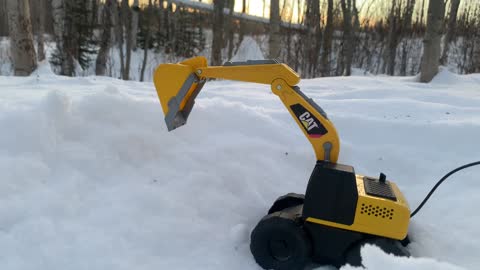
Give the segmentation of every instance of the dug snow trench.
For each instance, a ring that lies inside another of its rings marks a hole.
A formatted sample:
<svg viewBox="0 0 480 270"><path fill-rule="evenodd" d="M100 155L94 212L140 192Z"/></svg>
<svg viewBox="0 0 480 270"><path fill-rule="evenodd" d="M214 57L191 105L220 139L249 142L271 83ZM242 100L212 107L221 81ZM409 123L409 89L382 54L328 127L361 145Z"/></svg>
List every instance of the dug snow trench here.
<svg viewBox="0 0 480 270"><path fill-rule="evenodd" d="M56 270L80 270L239 269L259 269L249 251L249 233L277 197L288 192L303 193L315 161L311 147L276 96L271 94L267 86L219 81L207 84L197 100L187 126L168 133L163 120L163 115L152 83L127 82L103 77L67 78L41 72L28 78L0 77L0 241L0 269L5 270L41 269ZM326 110L339 132L342 143L340 162L353 165L358 173L376 176L381 171L399 185L414 209L442 175L455 167L480 158L480 75L459 76L444 71L430 84L415 83L413 78L372 77L328 78L301 81L301 88ZM480 195L480 167L460 172L444 183L420 213L413 219L410 230L412 242L409 248L415 258L398 258L384 254L372 246L362 250L364 264L370 269L480 269ZM328 266L318 269L333 269Z"/></svg>

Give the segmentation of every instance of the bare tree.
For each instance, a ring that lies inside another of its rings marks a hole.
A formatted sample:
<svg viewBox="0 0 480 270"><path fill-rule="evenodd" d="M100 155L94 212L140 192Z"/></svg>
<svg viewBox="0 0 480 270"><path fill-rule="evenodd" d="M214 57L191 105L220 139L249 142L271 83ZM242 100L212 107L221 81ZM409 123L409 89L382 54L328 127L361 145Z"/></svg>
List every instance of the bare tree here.
<svg viewBox="0 0 480 270"><path fill-rule="evenodd" d="M280 30L281 19L280 14L279 0L270 0L270 14L269 37L269 59L275 59L279 58L280 54L281 39Z"/></svg>
<svg viewBox="0 0 480 270"><path fill-rule="evenodd" d="M333 0L328 0L327 13L326 23L323 40L323 49L321 57L320 66L321 76L329 76L331 68L330 65L330 56L332 48L333 32Z"/></svg>
<svg viewBox="0 0 480 270"><path fill-rule="evenodd" d="M8 26L7 5L7 1L5 0L0 0L0 36L8 36L8 31L9 33Z"/></svg>
<svg viewBox="0 0 480 270"><path fill-rule="evenodd" d="M96 66L95 71L96 75L100 76L104 76L106 74L106 70L107 66L106 65L108 53L110 46L111 36L112 20L112 16L111 12L113 3L112 0L105 0L101 14L102 22L101 20L102 26L102 34L100 42L100 48L96 60Z"/></svg>
<svg viewBox="0 0 480 270"><path fill-rule="evenodd" d="M400 8L399 8L397 0L392 0L392 3L388 20L389 27L386 50L385 48L384 61L382 67L382 73L386 73L393 76L394 74L395 62L397 45L399 39L397 31L399 22L399 14Z"/></svg>
<svg viewBox="0 0 480 270"><path fill-rule="evenodd" d="M213 0L214 11L213 18L213 23L212 27L213 33L212 47L211 58L211 65L222 65L222 48L224 43L223 40L224 15L225 0Z"/></svg>
<svg viewBox="0 0 480 270"><path fill-rule="evenodd" d="M444 39L444 44L442 56L440 60L441 65L446 65L448 60L448 53L450 46L450 44L454 39L456 28L456 24L458 11L460 3L460 0L451 0L451 3L449 15L448 26L446 35Z"/></svg>
<svg viewBox="0 0 480 270"><path fill-rule="evenodd" d="M307 34L306 41L309 41L303 43L304 49L304 57L303 57L305 69L303 70L306 77L315 77L317 74L319 57L321 42L320 15L320 5L319 0L306 0L306 7L305 22Z"/></svg>
<svg viewBox="0 0 480 270"><path fill-rule="evenodd" d="M120 75L122 78L125 71L124 47L124 35L123 24L121 20L118 0L113 0L112 7L112 20L114 27L115 31L115 41L118 47L119 52L120 68Z"/></svg>
<svg viewBox="0 0 480 270"><path fill-rule="evenodd" d="M132 23L131 28L132 26L131 45L133 50L136 50L137 46L137 38L139 19L139 13L140 9L139 4L139 0L134 0L132 7Z"/></svg>
<svg viewBox="0 0 480 270"><path fill-rule="evenodd" d="M343 75L347 76L351 76L351 68L353 56L353 48L354 36L352 24L352 0L341 0L341 5L343 16L343 43L340 64L340 69L336 69L339 71L339 75L343 74Z"/></svg>
<svg viewBox="0 0 480 270"><path fill-rule="evenodd" d="M239 36L237 44L237 51L240 46L240 45L243 40L246 33L246 24L243 18L242 20L241 18L240 23ZM242 14L246 14L247 10L247 4L246 0L242 0Z"/></svg>
<svg viewBox="0 0 480 270"><path fill-rule="evenodd" d="M234 47L234 35L235 31L234 26L235 26L233 14L234 12L235 0L227 0L227 6L229 10L227 21L226 30L225 28L226 34L226 40L225 40L228 44L228 59L231 59L233 55Z"/></svg>
<svg viewBox="0 0 480 270"><path fill-rule="evenodd" d="M153 6L152 0L149 0L149 3L146 12L147 13L146 24L144 51L144 55L142 65L140 77L140 81L144 81L144 77L148 56L148 52L151 36L151 29L150 25L152 20Z"/></svg>
<svg viewBox="0 0 480 270"><path fill-rule="evenodd" d="M427 26L426 33L424 39L424 51L422 60L421 65L420 82L430 82L433 78L438 72L439 63L441 50L441 44L442 29L445 10L445 4L443 0L430 0L428 9Z"/></svg>
<svg viewBox="0 0 480 270"><path fill-rule="evenodd" d="M415 5L415 0L407 0L405 11L403 16L402 27L401 31L403 40L402 49L402 54L400 70L400 75L405 76L406 76L407 64L407 58L408 50L407 46L408 42L405 38L405 37L410 36L411 38L412 34L412 28L411 28L413 12Z"/></svg>
<svg viewBox="0 0 480 270"><path fill-rule="evenodd" d="M10 47L13 61L14 73L17 76L28 76L36 69L37 63L33 40L32 27L30 16L29 4L28 0L7 0L8 18L9 22L8 22L11 41Z"/></svg>
<svg viewBox="0 0 480 270"><path fill-rule="evenodd" d="M129 6L128 0L122 0L121 7L121 13L120 17L124 27L126 36L125 38L126 42L125 54L125 66L123 71L122 78L124 80L129 80L130 68L131 59L131 55L133 43L132 32L132 12Z"/></svg>
<svg viewBox="0 0 480 270"><path fill-rule="evenodd" d="M71 39L65 38L72 30L71 23L71 19L66 16L66 9L67 9L65 0L52 0L52 10L54 25L54 31L56 43L57 54L55 62L60 66L60 75L73 76L74 72L74 67L73 52L70 50L72 41Z"/></svg>

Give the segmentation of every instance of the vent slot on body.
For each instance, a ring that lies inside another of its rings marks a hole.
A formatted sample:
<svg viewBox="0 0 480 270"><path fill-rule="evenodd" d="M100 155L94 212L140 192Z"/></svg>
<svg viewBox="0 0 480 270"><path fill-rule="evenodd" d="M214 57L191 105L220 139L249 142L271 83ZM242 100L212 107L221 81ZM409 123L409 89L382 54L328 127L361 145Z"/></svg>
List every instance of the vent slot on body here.
<svg viewBox="0 0 480 270"><path fill-rule="evenodd" d="M376 217L379 218L392 220L394 216L394 209L385 207L381 207L373 204L368 204L362 203L360 211L360 214L365 215L372 217Z"/></svg>

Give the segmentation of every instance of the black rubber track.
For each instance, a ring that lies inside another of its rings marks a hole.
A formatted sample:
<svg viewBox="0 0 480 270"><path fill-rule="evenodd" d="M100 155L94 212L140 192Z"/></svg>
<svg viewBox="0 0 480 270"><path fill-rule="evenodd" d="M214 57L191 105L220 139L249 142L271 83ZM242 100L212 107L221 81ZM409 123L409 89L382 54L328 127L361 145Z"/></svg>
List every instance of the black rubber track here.
<svg viewBox="0 0 480 270"><path fill-rule="evenodd" d="M287 194L282 196L278 198L277 199L273 204L269 210L267 214L271 214L292 207L300 205L304 203L305 196L302 194L293 193L289 193Z"/></svg>
<svg viewBox="0 0 480 270"><path fill-rule="evenodd" d="M275 214L269 215L262 219L252 232L250 246L251 251L257 263L264 269L285 270L303 270L310 260L312 247L309 238L301 226L292 218L281 216L281 212L276 212Z"/></svg>

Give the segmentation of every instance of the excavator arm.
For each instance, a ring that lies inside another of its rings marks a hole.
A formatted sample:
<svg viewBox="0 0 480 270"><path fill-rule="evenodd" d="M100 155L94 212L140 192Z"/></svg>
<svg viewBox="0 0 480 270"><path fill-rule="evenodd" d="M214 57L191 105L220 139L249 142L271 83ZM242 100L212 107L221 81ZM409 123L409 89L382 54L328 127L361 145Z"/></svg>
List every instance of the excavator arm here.
<svg viewBox="0 0 480 270"><path fill-rule="evenodd" d="M177 64L161 64L156 70L154 76L154 82L165 116L165 120L168 130L171 131L185 124L194 104L195 99L207 80L211 78L266 84L270 85L273 93L278 96L313 147L317 160L336 163L338 159L340 143L336 129L323 110L314 101L303 94L297 85L300 80L299 75L286 65L279 63L274 60L265 60L241 62L228 62L223 66L208 66L206 58L202 57L196 57Z"/></svg>

